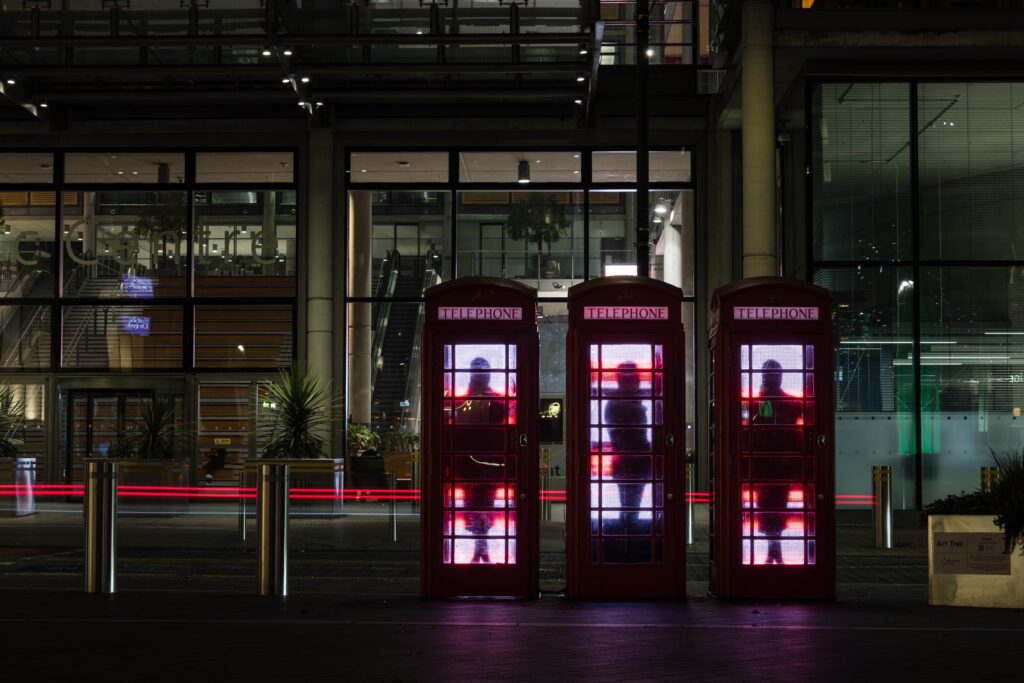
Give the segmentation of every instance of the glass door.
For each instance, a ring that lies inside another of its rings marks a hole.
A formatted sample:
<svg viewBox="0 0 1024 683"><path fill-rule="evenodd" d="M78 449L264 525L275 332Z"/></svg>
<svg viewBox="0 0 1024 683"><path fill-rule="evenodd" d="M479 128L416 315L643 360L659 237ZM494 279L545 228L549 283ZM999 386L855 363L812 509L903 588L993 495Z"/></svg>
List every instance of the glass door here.
<svg viewBox="0 0 1024 683"><path fill-rule="evenodd" d="M125 434L127 425L137 418L145 402L152 400L153 392L149 390L73 390L68 392L66 412L65 465L65 480L70 483L82 483L83 477L84 459L94 457L116 457L118 443Z"/></svg>

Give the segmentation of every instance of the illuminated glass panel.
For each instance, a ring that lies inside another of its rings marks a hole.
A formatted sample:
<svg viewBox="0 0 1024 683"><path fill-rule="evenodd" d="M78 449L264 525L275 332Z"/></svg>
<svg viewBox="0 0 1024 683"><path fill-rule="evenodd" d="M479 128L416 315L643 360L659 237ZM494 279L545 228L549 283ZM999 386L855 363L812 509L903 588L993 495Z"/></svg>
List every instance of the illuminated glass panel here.
<svg viewBox="0 0 1024 683"><path fill-rule="evenodd" d="M444 371L443 456L443 563L448 564L516 564L516 497L515 426L517 422L517 403L516 346L503 344L450 344L443 347Z"/></svg>
<svg viewBox="0 0 1024 683"><path fill-rule="evenodd" d="M740 350L740 441L743 465L740 469L741 491L741 562L745 565L807 565L815 563L813 498L813 452L808 450L808 435L805 428L814 425L813 372L813 345L741 345Z"/></svg>
<svg viewBox="0 0 1024 683"><path fill-rule="evenodd" d="M664 421L664 385L663 346L650 344L592 344L590 348L590 394L589 417L591 482L589 496L591 519L591 561L595 563L618 564L646 564L663 562L664 513L662 433L660 426Z"/></svg>

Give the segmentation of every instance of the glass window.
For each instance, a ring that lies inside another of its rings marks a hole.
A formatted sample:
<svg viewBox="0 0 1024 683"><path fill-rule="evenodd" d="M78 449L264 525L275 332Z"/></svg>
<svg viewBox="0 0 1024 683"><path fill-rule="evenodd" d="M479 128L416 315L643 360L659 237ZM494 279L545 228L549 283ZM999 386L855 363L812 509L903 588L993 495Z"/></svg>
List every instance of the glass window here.
<svg viewBox="0 0 1024 683"><path fill-rule="evenodd" d="M518 183L522 184L551 182L572 183L580 182L581 156L580 152L530 152L461 152L459 161L460 181L467 183Z"/></svg>
<svg viewBox="0 0 1024 683"><path fill-rule="evenodd" d="M43 369L50 367L51 334L50 321L51 309L49 305L0 305L0 368Z"/></svg>
<svg viewBox="0 0 1024 683"><path fill-rule="evenodd" d="M1020 447L1024 398L1024 340L1016 293L1019 268L987 267L930 267L921 269L921 326L922 456L924 463L924 502L978 487L979 467L992 465L991 449L999 453Z"/></svg>
<svg viewBox="0 0 1024 683"><path fill-rule="evenodd" d="M540 290L542 296L565 296L569 286L583 277L583 192L510 192L475 191L459 193L457 276L487 276L514 279Z"/></svg>
<svg viewBox="0 0 1024 683"><path fill-rule="evenodd" d="M636 151L599 151L592 154L592 181L600 183L635 183L637 179ZM649 182L691 182L691 153L686 149L673 151L649 151Z"/></svg>
<svg viewBox="0 0 1024 683"><path fill-rule="evenodd" d="M65 181L69 183L116 183L179 184L185 182L185 154L174 153L72 154L65 155Z"/></svg>
<svg viewBox="0 0 1024 683"><path fill-rule="evenodd" d="M839 83L821 85L814 89L811 162L813 206L812 210L813 258L817 260L869 260L907 258L912 257L909 85L905 83Z"/></svg>
<svg viewBox="0 0 1024 683"><path fill-rule="evenodd" d="M350 181L356 183L405 183L420 182L427 183L448 181L448 161L449 157L447 152L392 152L355 152L350 155Z"/></svg>
<svg viewBox="0 0 1024 683"><path fill-rule="evenodd" d="M922 83L919 87L920 171L921 257L925 259L966 259L1009 260L1024 258L1024 198L1020 197L1019 187L1024 162L1024 83Z"/></svg>
<svg viewBox="0 0 1024 683"><path fill-rule="evenodd" d="M196 306L195 311L195 330L194 334L195 366L199 368L215 368L225 370L236 368L283 368L291 365L293 358L293 307L288 305L263 305L259 306Z"/></svg>
<svg viewBox="0 0 1024 683"><path fill-rule="evenodd" d="M651 245L651 274L654 278L679 287L686 296L694 296L694 194L692 190L659 190L650 192L649 201L649 222Z"/></svg>
<svg viewBox="0 0 1024 683"><path fill-rule="evenodd" d="M45 184L53 182L53 155L48 153L35 154L23 153L2 153L0 157L0 184L31 183Z"/></svg>
<svg viewBox="0 0 1024 683"><path fill-rule="evenodd" d="M0 197L0 297L8 298L29 297L50 297L55 295L56 247L54 235L56 220L56 192L1 192Z"/></svg>
<svg viewBox="0 0 1024 683"><path fill-rule="evenodd" d="M296 206L285 201L295 193L275 191L232 191L228 192L198 192L195 196L195 234L194 238L195 292L197 296L250 297L294 297L297 259L296 242Z"/></svg>
<svg viewBox="0 0 1024 683"><path fill-rule="evenodd" d="M909 267L892 269L862 268L827 269L815 272L814 281L832 292L835 337L836 479L838 495L870 496L870 472L873 465L892 465L894 501L898 508L907 509L914 507L916 441L914 419L916 404L914 390L913 337L914 305L912 271ZM815 389L805 386L805 395Z"/></svg>
<svg viewBox="0 0 1024 683"><path fill-rule="evenodd" d="M72 305L63 307L62 367L107 369L124 371L157 368L180 369L182 365L182 334L183 316L181 307L148 305L93 306Z"/></svg>
<svg viewBox="0 0 1024 683"><path fill-rule="evenodd" d="M295 181L294 156L292 152L218 152L216 153L197 153L196 158L196 183L291 183Z"/></svg>
<svg viewBox="0 0 1024 683"><path fill-rule="evenodd" d="M64 250L64 295L68 297L146 299L156 297L183 297L185 292L186 232L186 192L100 192L88 191L80 194L81 202L74 206L65 206L63 234Z"/></svg>
<svg viewBox="0 0 1024 683"><path fill-rule="evenodd" d="M590 192L590 214L589 249L590 261L589 274L591 278L614 275L636 275L635 219L636 215L635 192Z"/></svg>

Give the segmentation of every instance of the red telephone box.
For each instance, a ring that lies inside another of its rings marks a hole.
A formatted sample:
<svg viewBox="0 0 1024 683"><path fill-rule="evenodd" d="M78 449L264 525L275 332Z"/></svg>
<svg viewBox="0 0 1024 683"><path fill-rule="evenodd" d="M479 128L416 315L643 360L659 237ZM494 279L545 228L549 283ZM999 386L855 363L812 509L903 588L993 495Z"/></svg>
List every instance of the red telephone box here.
<svg viewBox="0 0 1024 683"><path fill-rule="evenodd" d="M567 357L568 471L567 546L568 595L581 598L685 598L685 417L683 399L684 357L681 290L661 282L633 276L618 276L592 280L570 288Z"/></svg>
<svg viewBox="0 0 1024 683"><path fill-rule="evenodd" d="M424 597L469 596L537 597L539 590L539 509L536 483L538 475L538 340L536 291L512 281L487 278L462 278L427 289L422 355L422 441L421 584Z"/></svg>
<svg viewBox="0 0 1024 683"><path fill-rule="evenodd" d="M733 283L715 291L712 302L710 409L711 487L711 593L722 598L835 599L835 532L833 420L833 345L830 295L826 290L808 283L776 277L759 277Z"/></svg>

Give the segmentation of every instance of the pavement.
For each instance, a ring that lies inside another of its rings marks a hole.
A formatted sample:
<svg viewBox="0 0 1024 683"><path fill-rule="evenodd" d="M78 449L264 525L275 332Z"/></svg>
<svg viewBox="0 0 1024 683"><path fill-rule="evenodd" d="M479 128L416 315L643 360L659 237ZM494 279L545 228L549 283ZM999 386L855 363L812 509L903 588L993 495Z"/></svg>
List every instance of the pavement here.
<svg viewBox="0 0 1024 683"><path fill-rule="evenodd" d="M418 598L418 517L407 503L398 505L398 540L394 542L386 503L347 504L344 516L299 515L291 520L290 594L286 599L255 596L254 523L249 519L243 540L236 508L209 506L123 510L119 521L118 594L108 597L82 593L82 515L75 506L53 503L31 518L0 518L0 655L7 681L19 672L49 679L84 673L160 680L238 678L350 681L484 681L488 680L691 681L897 680L1021 680L1016 652L1024 632L1021 611L928 607L925 533L912 513L898 517L894 550L874 550L865 514L847 511L838 518L837 603L726 602L707 598L707 512L698 509L696 542L687 549L688 600L666 602L584 602L565 599L564 524L544 521L541 531L541 599L529 601L470 600L425 601Z"/></svg>

